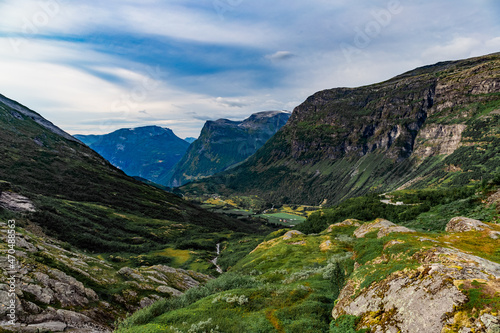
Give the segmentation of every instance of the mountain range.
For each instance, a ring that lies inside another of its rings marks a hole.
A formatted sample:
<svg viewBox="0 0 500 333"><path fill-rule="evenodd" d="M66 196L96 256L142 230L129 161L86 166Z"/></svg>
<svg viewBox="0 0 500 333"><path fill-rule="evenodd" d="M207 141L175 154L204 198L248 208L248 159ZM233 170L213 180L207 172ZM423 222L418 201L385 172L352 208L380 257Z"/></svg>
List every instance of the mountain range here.
<svg viewBox="0 0 500 333"><path fill-rule="evenodd" d="M225 119L220 119L216 121L207 121L204 126L198 139L192 143L185 155L175 167L169 185L174 186L179 186L191 181L207 177L227 169L243 161L252 155L261 147L282 127L286 124L291 114L285 111L266 111L253 114L248 118L242 121L232 121Z"/></svg>
<svg viewBox="0 0 500 333"><path fill-rule="evenodd" d="M157 126L147 126L130 129L121 129L106 135L75 135L75 137L83 142L115 166L124 171L127 175L140 177L159 184L165 184L170 178L170 173L172 168L184 155L189 147L190 143L177 137L170 129Z"/></svg>
<svg viewBox="0 0 500 333"><path fill-rule="evenodd" d="M459 61L444 62L416 69L381 83L357 88L340 88L325 90L314 94L296 108L287 124L248 160L234 168L214 177L187 185L182 189L186 193L213 193L227 195L257 195L275 203L332 204L371 192L381 193L398 189L465 185L490 179L495 171L499 172L500 158L499 124L500 114L500 53Z"/></svg>

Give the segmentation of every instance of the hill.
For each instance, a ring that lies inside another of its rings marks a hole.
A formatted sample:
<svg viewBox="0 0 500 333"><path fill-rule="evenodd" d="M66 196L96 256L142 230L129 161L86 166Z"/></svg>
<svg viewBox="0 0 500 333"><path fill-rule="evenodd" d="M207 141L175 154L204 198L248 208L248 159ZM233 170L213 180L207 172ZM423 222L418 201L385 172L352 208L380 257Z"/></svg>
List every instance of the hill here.
<svg viewBox="0 0 500 333"><path fill-rule="evenodd" d="M232 121L225 119L220 119L216 121L207 121L202 130L198 139L191 144L186 154L174 169L170 185L179 186L191 181L207 177L227 169L243 161L253 154L273 136L289 119L290 113L283 111L266 111L254 114L242 121Z"/></svg>
<svg viewBox="0 0 500 333"><path fill-rule="evenodd" d="M338 88L321 91L313 95L295 109L288 123L260 149L244 163L219 175L184 186L183 191L193 196L204 193L214 193L226 195L257 195L271 202L316 205L323 203L331 204L371 192L385 192L400 189L467 185L490 179L500 163L499 139L500 117L500 53L458 61L440 63L416 69L381 83L357 88Z"/></svg>
<svg viewBox="0 0 500 333"><path fill-rule="evenodd" d="M156 183L165 183L169 176L171 170L174 166L184 155L189 146L189 143L179 138L169 129L156 126L148 126L130 129L121 129L109 134L103 135L75 135L75 137L86 144L115 166L124 171L127 175L141 177Z"/></svg>

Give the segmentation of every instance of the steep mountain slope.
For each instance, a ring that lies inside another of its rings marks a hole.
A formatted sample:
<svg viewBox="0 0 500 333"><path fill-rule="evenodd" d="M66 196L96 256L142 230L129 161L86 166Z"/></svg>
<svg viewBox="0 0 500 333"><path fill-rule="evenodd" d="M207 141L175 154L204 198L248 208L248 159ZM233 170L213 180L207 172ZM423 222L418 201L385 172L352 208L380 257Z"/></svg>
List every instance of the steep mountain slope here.
<svg viewBox="0 0 500 333"><path fill-rule="evenodd" d="M121 129L109 134L103 135L75 135L75 137L83 142L106 159L112 164L122 170L128 175L141 177L156 183L164 183L169 172L173 167L184 155L189 145L189 143L179 138L169 129L156 126L148 126L130 129Z"/></svg>
<svg viewBox="0 0 500 333"><path fill-rule="evenodd" d="M316 93L295 109L289 122L253 156L241 165L219 176L187 186L183 189L190 193L217 192L223 194L257 194L273 201L318 204L327 199L329 204L372 191L387 191L402 187L446 186L461 185L490 178L500 164L500 53L460 61L446 62L420 68L381 83L358 88L337 88Z"/></svg>
<svg viewBox="0 0 500 333"><path fill-rule="evenodd" d="M169 185L178 186L190 181L207 177L224 170L244 160L253 154L277 132L289 119L290 113L283 111L266 111L253 114L248 118L242 121L232 121L224 119L220 119L216 121L207 121L201 132L200 136L196 141L192 143L186 154L175 168Z"/></svg>

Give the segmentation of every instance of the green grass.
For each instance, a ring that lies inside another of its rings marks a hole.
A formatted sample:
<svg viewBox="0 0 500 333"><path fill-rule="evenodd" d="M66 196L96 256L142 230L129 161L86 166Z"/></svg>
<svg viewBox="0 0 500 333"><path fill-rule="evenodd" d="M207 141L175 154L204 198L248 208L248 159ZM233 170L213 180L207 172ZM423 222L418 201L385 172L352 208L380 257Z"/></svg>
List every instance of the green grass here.
<svg viewBox="0 0 500 333"><path fill-rule="evenodd" d="M305 221L306 219L305 217L291 214L283 213L275 213L271 214L267 214L257 215L257 217L261 217L267 219L269 222L277 224L285 225L296 225L301 223Z"/></svg>

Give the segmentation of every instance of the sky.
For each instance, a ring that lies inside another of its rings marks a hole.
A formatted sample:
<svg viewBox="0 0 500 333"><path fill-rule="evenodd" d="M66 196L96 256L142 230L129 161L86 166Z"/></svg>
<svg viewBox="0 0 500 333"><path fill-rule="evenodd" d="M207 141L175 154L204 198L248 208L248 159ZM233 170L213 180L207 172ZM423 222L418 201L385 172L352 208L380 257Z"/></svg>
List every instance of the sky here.
<svg viewBox="0 0 500 333"><path fill-rule="evenodd" d="M206 120L224 119L241 120L258 111L273 110L292 110L316 91L338 87L353 87L380 82L417 67L447 60L461 59L500 51L500 2L496 0L280 0L106 0L0 0L0 93L29 107L71 134L105 134L121 128L155 125L171 128L179 137L197 137Z"/></svg>

